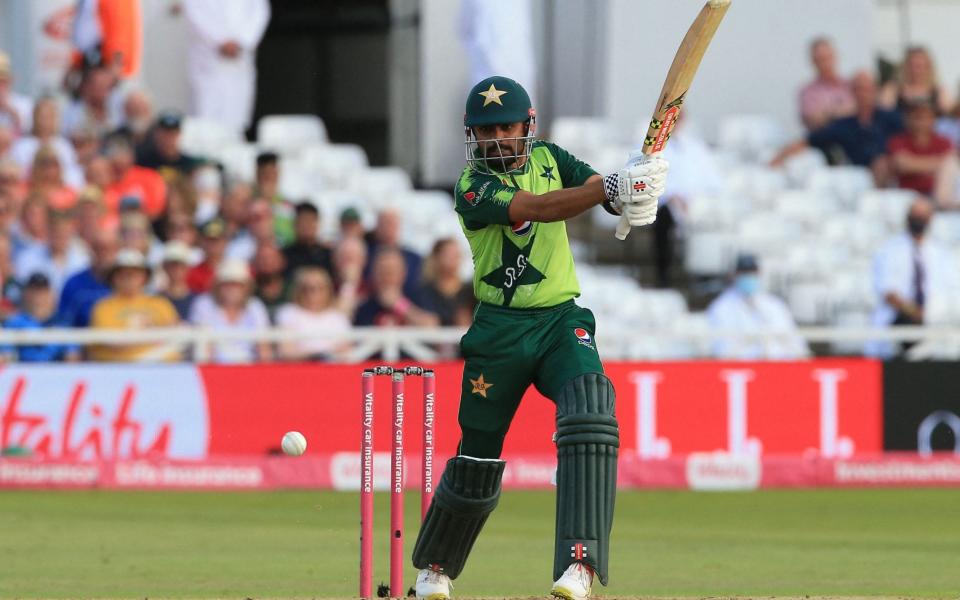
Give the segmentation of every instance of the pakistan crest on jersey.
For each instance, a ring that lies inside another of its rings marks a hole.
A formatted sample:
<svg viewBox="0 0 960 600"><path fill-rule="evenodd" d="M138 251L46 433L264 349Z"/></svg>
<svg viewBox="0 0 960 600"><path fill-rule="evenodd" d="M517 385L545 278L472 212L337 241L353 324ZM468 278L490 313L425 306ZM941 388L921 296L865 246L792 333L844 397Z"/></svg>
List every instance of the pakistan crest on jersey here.
<svg viewBox="0 0 960 600"><path fill-rule="evenodd" d="M502 233L501 266L482 277L482 281L492 286L502 290L504 297L504 306L509 306L518 286L538 283L547 277L529 262L529 255L535 241L535 234L522 249L513 243L506 235Z"/></svg>

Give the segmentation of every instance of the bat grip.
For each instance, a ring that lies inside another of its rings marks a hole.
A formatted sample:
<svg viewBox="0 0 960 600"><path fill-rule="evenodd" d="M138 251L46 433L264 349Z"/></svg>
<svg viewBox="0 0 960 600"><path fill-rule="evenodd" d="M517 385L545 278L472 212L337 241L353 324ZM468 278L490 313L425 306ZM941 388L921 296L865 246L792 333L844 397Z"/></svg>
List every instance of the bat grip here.
<svg viewBox="0 0 960 600"><path fill-rule="evenodd" d="M616 227L615 237L622 241L626 239L631 230L631 226L626 215L621 215Z"/></svg>

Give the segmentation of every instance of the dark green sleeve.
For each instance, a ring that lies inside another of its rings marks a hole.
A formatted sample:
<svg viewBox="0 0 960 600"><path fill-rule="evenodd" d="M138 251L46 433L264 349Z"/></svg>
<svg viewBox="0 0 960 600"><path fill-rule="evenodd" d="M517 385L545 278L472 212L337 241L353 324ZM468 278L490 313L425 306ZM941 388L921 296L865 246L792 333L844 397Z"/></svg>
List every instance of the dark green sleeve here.
<svg viewBox="0 0 960 600"><path fill-rule="evenodd" d="M589 165L578 159L570 153L558 146L548 142L544 142L544 145L554 157L557 163L560 176L561 182L565 188L574 187L584 185L589 177L599 174Z"/></svg>
<svg viewBox="0 0 960 600"><path fill-rule="evenodd" d="M510 224L508 213L510 201L518 190L503 183L495 176L479 174L466 170L455 188L455 210L464 218L464 223L468 229L476 230L492 224L501 225L506 225Z"/></svg>

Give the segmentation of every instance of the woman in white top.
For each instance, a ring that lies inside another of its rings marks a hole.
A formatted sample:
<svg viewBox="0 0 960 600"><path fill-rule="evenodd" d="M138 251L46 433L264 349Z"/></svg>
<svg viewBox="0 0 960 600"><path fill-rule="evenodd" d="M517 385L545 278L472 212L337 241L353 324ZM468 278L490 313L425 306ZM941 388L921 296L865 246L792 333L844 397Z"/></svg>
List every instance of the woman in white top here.
<svg viewBox="0 0 960 600"><path fill-rule="evenodd" d="M328 360L339 357L348 347L341 337L350 331L351 323L344 308L335 296L332 280L327 271L321 268L308 266L297 269L294 276L293 295L293 303L287 304L279 309L276 316L277 324L280 328L313 333L310 338L282 343L279 348L280 356L287 360Z"/></svg>
<svg viewBox="0 0 960 600"><path fill-rule="evenodd" d="M226 260L217 268L212 291L196 299L191 308L189 321L196 325L219 331L253 330L269 328L270 324L268 314L263 304L256 297L251 297L252 283L249 267L245 262L236 260ZM213 343L209 349L211 361L219 363L232 363L269 362L272 357L272 350L269 343L258 343L247 341L223 341Z"/></svg>
<svg viewBox="0 0 960 600"><path fill-rule="evenodd" d="M60 128L60 114L56 100L51 97L44 97L37 101L34 108L32 135L22 137L15 142L10 151L12 159L19 164L24 173L29 172L37 152L42 145L51 145L58 157L65 183L71 187L76 188L82 187L85 181L82 169L78 164L75 151L70 142L59 134Z"/></svg>

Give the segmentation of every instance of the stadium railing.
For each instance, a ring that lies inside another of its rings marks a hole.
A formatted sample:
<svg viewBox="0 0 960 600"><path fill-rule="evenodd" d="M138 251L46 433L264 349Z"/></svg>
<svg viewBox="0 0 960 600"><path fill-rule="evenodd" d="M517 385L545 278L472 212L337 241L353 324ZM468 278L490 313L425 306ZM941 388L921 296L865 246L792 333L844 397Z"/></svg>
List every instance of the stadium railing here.
<svg viewBox="0 0 960 600"><path fill-rule="evenodd" d="M809 343L829 345L826 354L854 356L862 355L864 346L869 342L914 343L904 357L911 360L940 359L960 359L960 327L904 326L892 328L857 327L802 327L793 332L776 331L754 332L708 330L700 331L661 329L613 330L602 333L600 347L603 358L607 360L648 360L722 358L714 356L709 347L717 341L733 339L747 343L773 341L785 335L798 335ZM29 330L0 329L0 347L55 344L87 345L136 345L157 344L157 349L146 356L146 360L164 356L172 349L187 351L193 362L203 363L211 362L213 344L230 342L261 342L270 343L293 342L317 338L317 333L275 328L255 330L216 330L200 327L177 327L139 330L82 329L56 328ZM451 357L465 330L458 328L358 327L345 334L330 338L351 348L338 361L343 362L360 362L376 357L392 362L406 357L417 361L440 360Z"/></svg>

